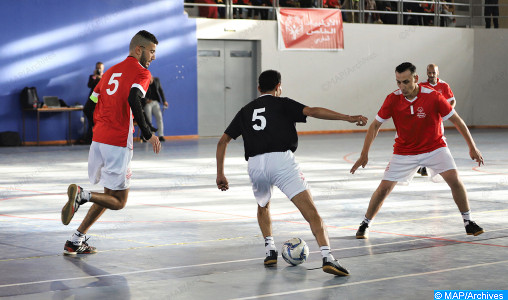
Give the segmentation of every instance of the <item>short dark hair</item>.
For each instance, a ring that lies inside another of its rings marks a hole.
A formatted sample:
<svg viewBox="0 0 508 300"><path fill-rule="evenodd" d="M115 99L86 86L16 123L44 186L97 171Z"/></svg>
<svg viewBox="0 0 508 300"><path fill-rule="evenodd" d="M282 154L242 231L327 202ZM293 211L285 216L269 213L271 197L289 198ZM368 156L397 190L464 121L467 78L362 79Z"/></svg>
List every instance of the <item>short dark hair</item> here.
<svg viewBox="0 0 508 300"><path fill-rule="evenodd" d="M150 42L156 45L158 45L158 41L156 37L151 33L145 30L141 30L132 38L130 44L129 49L132 50L137 46L146 46L147 42Z"/></svg>
<svg viewBox="0 0 508 300"><path fill-rule="evenodd" d="M281 82L281 75L278 71L274 70L267 70L262 72L259 76L258 81L260 92L268 92L274 90L277 85Z"/></svg>
<svg viewBox="0 0 508 300"><path fill-rule="evenodd" d="M416 72L416 66L409 62L404 62L396 67L395 71L398 73L402 73L406 71L408 69L413 76Z"/></svg>
<svg viewBox="0 0 508 300"><path fill-rule="evenodd" d="M155 44L156 45L158 45L158 41L156 37L151 33L145 30L142 30L138 32L137 35L139 35L146 39L147 40Z"/></svg>

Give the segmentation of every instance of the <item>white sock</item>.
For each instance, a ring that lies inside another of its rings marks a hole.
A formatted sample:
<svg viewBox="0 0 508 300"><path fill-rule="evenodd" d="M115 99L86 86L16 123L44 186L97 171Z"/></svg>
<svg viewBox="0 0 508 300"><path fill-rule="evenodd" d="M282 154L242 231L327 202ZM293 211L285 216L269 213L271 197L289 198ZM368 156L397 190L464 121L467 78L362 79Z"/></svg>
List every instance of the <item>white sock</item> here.
<svg viewBox="0 0 508 300"><path fill-rule="evenodd" d="M81 189L80 198L81 198L80 205L85 203L89 201L91 198L91 192L87 190Z"/></svg>
<svg viewBox="0 0 508 300"><path fill-rule="evenodd" d="M265 237L265 249L266 255L269 255L270 250L277 250L275 246L273 237L272 236L269 236Z"/></svg>
<svg viewBox="0 0 508 300"><path fill-rule="evenodd" d="M72 235L71 240L72 243L77 246L81 245L85 237L85 234L82 233L77 230L76 230L74 234Z"/></svg>
<svg viewBox="0 0 508 300"><path fill-rule="evenodd" d="M469 210L466 212L461 212L462 217L464 221L464 224L467 225L468 225L470 220L471 220L470 215L471 211Z"/></svg>
<svg viewBox="0 0 508 300"><path fill-rule="evenodd" d="M327 258L328 261L333 261L334 259L333 254L332 256L330 246L322 246L321 248L320 246L321 253L323 258Z"/></svg>
<svg viewBox="0 0 508 300"><path fill-rule="evenodd" d="M367 224L371 224L369 223L373 220L367 218L367 217L364 216L364 220L362 222Z"/></svg>

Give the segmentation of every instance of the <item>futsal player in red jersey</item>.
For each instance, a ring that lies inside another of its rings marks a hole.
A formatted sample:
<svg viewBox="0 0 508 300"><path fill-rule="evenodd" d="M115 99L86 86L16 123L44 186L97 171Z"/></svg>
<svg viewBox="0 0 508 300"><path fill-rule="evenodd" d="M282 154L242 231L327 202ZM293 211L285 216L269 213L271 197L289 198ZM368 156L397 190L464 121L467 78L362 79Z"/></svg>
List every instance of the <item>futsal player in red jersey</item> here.
<svg viewBox="0 0 508 300"><path fill-rule="evenodd" d="M452 91L450 87L446 82L439 78L439 70L437 64L429 64L427 67L427 71L428 81L420 83L420 85L431 88L437 91L443 95L451 105L454 108L456 104L456 100ZM427 176L428 175L425 167L421 167L417 172L423 176ZM443 129L444 131L444 126Z"/></svg>
<svg viewBox="0 0 508 300"><path fill-rule="evenodd" d="M435 64L429 64L427 67L427 72L428 80L419 84L422 86L429 87L437 91L442 94L445 98L450 103L452 107L455 107L456 103L455 97L448 83L439 78L439 67Z"/></svg>
<svg viewBox="0 0 508 300"><path fill-rule="evenodd" d="M462 135L469 147L469 156L479 164L483 164L483 159L466 125L443 95L436 91L419 85L415 66L408 62L404 62L395 69L396 81L399 89L387 96L375 119L368 129L360 157L350 170L353 175L360 166L365 167L368 162L368 152L383 122L392 117L397 133L394 148L394 153L385 171L383 179L371 198L364 218L356 234L356 238L363 239L368 238L368 228L371 221L376 216L384 201L398 182L409 183L417 170L419 166L428 167L431 176L441 175L451 189L454 200L463 217L465 228L467 234L477 236L485 231L471 219L469 203L466 190L458 175L457 169L453 158L443 138L442 128L441 124L443 120L450 120Z"/></svg>
<svg viewBox="0 0 508 300"><path fill-rule="evenodd" d="M259 84L258 90L262 95L242 108L236 115L224 133L217 145L217 177L216 182L219 189L225 191L229 189L229 183L224 174L224 162L227 146L231 140L243 136L245 158L248 162L248 171L252 184L253 192L258 204L258 222L265 241L266 256L264 265L272 265L277 263L278 252L273 240L270 212L270 202L273 186L277 186L296 206L308 222L319 246L323 257L323 271L334 275L345 276L350 274L332 255L328 236L324 223L316 209L306 181L293 155L298 145L298 138L294 122L306 122L307 116L328 120L340 120L354 123L358 126L365 126L367 118L361 115L353 116L346 115L320 107L308 107L289 98L281 97L281 74L274 70L268 70L261 73L258 80Z"/></svg>
<svg viewBox="0 0 508 300"><path fill-rule="evenodd" d="M89 229L107 209L120 210L126 205L129 190L131 174L130 164L133 153L133 117L137 122L144 138L152 144L154 153L159 153L161 146L158 138L152 134L145 120L140 101L145 95L150 83L151 75L147 68L155 58L156 45L159 43L154 35L142 29L131 40L129 48L129 56L123 61L108 70L97 85L84 109L93 110L94 121L93 138L89 153L88 166L89 179L92 184L101 184L104 188L104 193L90 192L72 183L68 188L68 201L62 209L61 216L64 225L68 225L79 207L87 202L93 203L81 224L64 246L64 255L97 253L96 248L87 244L85 235Z"/></svg>

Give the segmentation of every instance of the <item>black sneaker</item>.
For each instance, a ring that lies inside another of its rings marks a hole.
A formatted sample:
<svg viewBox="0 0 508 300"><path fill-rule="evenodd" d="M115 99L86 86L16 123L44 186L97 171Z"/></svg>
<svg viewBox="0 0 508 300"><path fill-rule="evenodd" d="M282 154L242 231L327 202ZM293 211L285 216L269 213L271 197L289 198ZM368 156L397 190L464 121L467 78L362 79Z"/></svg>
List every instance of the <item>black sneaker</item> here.
<svg viewBox="0 0 508 300"><path fill-rule="evenodd" d="M337 259L330 261L326 258L323 258L323 266L322 268L324 272L335 275L340 276L347 276L349 275L349 271L345 268L341 266Z"/></svg>
<svg viewBox="0 0 508 300"><path fill-rule="evenodd" d="M96 248L88 245L87 242L88 238L83 241L81 245L79 246L74 245L71 241L67 240L65 245L64 248L64 255L88 254L92 254L97 253L97 252Z"/></svg>
<svg viewBox="0 0 508 300"><path fill-rule="evenodd" d="M421 167L420 170L420 172L418 172L422 175L420 176L428 176L428 174L426 168L427 167Z"/></svg>
<svg viewBox="0 0 508 300"><path fill-rule="evenodd" d="M356 238L359 239L368 239L368 228L369 228L368 224L362 221L358 230L356 234Z"/></svg>
<svg viewBox="0 0 508 300"><path fill-rule="evenodd" d="M164 142L165 140L164 136L159 136L159 140L160 142Z"/></svg>
<svg viewBox="0 0 508 300"><path fill-rule="evenodd" d="M269 253L269 255L265 258L264 263L264 265L272 265L277 264L277 262L278 252L275 250L270 250Z"/></svg>
<svg viewBox="0 0 508 300"><path fill-rule="evenodd" d="M473 221L469 221L467 225L465 227L467 235L472 235L476 236L481 234L484 233L484 232L483 228L482 228Z"/></svg>
<svg viewBox="0 0 508 300"><path fill-rule="evenodd" d="M67 195L68 193L68 201L62 209L61 214L61 218L62 222L64 225L68 225L79 208L82 202L81 198L81 194L82 188L78 186L75 184L71 184L70 186L69 184Z"/></svg>

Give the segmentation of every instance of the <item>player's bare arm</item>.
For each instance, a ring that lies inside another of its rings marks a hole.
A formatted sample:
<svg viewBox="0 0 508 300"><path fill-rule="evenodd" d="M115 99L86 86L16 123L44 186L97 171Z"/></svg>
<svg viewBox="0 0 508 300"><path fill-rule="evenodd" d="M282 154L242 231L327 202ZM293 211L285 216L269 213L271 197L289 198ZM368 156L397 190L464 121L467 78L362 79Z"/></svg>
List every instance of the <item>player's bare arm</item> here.
<svg viewBox="0 0 508 300"><path fill-rule="evenodd" d="M468 144L470 157L478 163L478 167L485 163L484 162L481 153L476 146L476 145L470 133L470 132L465 123L457 113L453 114L448 120L450 120L461 134L464 138L467 144Z"/></svg>
<svg viewBox="0 0 508 300"><path fill-rule="evenodd" d="M377 135L382 124L382 123L377 120L374 120L369 127L364 142L363 148L360 156L356 162L353 166L350 171L350 173L354 174L357 169L358 169L361 165L363 169L367 164L368 162L368 154L370 147L372 144Z"/></svg>
<svg viewBox="0 0 508 300"><path fill-rule="evenodd" d="M217 145L216 157L217 167L217 173L216 182L217 186L221 191L225 191L229 189L228 183L227 179L224 174L224 163L226 152L227 146L232 139L229 135L223 134Z"/></svg>
<svg viewBox="0 0 508 300"><path fill-rule="evenodd" d="M319 107L306 107L302 110L304 115L320 119L329 120L339 120L346 121L352 123L356 123L357 126L364 126L367 124L368 118L361 115L357 115L351 116L336 112L325 108Z"/></svg>

